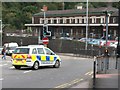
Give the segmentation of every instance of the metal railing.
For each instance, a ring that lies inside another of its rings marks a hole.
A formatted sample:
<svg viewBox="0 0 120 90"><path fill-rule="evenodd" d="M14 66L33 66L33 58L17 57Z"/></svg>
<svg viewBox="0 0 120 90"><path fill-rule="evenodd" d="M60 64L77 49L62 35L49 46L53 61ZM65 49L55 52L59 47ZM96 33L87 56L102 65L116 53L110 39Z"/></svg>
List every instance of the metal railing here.
<svg viewBox="0 0 120 90"><path fill-rule="evenodd" d="M93 88L95 88L96 78L96 74L105 73L106 73L109 68L109 56L102 55L100 56L94 56L93 69Z"/></svg>
<svg viewBox="0 0 120 90"><path fill-rule="evenodd" d="M108 55L103 55L99 56L94 56L93 69L93 88L95 88L96 80L96 74L104 74L108 73L107 70L114 69L120 69L119 67L120 65L120 56L119 58L116 54L116 56L113 60L113 57L111 57ZM112 64L113 66L111 66ZM116 60L115 61L115 59L116 59ZM113 64L114 62L114 65Z"/></svg>

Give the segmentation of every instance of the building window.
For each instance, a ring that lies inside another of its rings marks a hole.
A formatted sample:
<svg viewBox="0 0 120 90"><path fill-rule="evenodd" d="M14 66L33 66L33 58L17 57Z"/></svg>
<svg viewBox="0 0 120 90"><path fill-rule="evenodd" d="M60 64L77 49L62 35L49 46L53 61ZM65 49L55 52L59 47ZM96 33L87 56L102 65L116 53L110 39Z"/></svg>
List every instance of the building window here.
<svg viewBox="0 0 120 90"><path fill-rule="evenodd" d="M72 25L73 24L75 23L75 19L73 17L71 21L72 21Z"/></svg>
<svg viewBox="0 0 120 90"><path fill-rule="evenodd" d="M75 23L78 23L78 18L75 18Z"/></svg>
<svg viewBox="0 0 120 90"><path fill-rule="evenodd" d="M105 23L105 17L101 17L101 23Z"/></svg>
<svg viewBox="0 0 120 90"><path fill-rule="evenodd" d="M82 18L79 18L79 23L82 23Z"/></svg>
<svg viewBox="0 0 120 90"><path fill-rule="evenodd" d="M85 16L84 19L84 23L86 23L87 18Z"/></svg>
<svg viewBox="0 0 120 90"><path fill-rule="evenodd" d="M57 24L57 20L55 18L54 20L54 24Z"/></svg>
<svg viewBox="0 0 120 90"><path fill-rule="evenodd" d="M63 23L66 23L66 18L63 18Z"/></svg>
<svg viewBox="0 0 120 90"><path fill-rule="evenodd" d="M96 17L92 17L92 23L96 23Z"/></svg>
<svg viewBox="0 0 120 90"><path fill-rule="evenodd" d="M44 19L40 18L39 22L41 25L44 21Z"/></svg>
<svg viewBox="0 0 120 90"><path fill-rule="evenodd" d="M50 19L52 25L54 22L53 18Z"/></svg>
<svg viewBox="0 0 120 90"><path fill-rule="evenodd" d="M60 18L56 18L57 20L57 24L60 23Z"/></svg>
<svg viewBox="0 0 120 90"><path fill-rule="evenodd" d="M70 17L69 19L69 23L73 23L72 22L73 17Z"/></svg>
<svg viewBox="0 0 120 90"><path fill-rule="evenodd" d="M48 18L46 18L45 23L48 23Z"/></svg>
<svg viewBox="0 0 120 90"><path fill-rule="evenodd" d="M34 17L32 17L32 25L34 22Z"/></svg>
<svg viewBox="0 0 120 90"><path fill-rule="evenodd" d="M69 21L69 18L67 18L66 22L68 25Z"/></svg>
<svg viewBox="0 0 120 90"><path fill-rule="evenodd" d="M116 23L116 19L117 18L113 17L113 23Z"/></svg>
<svg viewBox="0 0 120 90"><path fill-rule="evenodd" d="M48 18L48 22L50 25L50 18Z"/></svg>

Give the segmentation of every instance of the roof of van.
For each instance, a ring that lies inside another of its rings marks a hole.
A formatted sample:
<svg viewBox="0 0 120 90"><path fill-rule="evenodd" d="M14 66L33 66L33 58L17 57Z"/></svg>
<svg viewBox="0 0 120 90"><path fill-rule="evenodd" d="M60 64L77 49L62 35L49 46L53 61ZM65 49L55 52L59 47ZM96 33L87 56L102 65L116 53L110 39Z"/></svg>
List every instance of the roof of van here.
<svg viewBox="0 0 120 90"><path fill-rule="evenodd" d="M26 46L21 46L17 48L28 48L37 47L44 48L44 45L30 45Z"/></svg>
<svg viewBox="0 0 120 90"><path fill-rule="evenodd" d="M7 47L18 46L18 44L14 42L10 42L12 43L6 43L3 45Z"/></svg>

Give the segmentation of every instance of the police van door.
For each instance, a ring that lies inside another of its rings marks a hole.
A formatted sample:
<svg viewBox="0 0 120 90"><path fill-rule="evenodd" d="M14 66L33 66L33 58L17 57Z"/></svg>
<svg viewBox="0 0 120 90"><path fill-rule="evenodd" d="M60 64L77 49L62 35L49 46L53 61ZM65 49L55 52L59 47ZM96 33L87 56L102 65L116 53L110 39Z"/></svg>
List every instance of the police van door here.
<svg viewBox="0 0 120 90"><path fill-rule="evenodd" d="M54 63L55 56L54 52L47 48L45 48L46 56L46 64L53 65Z"/></svg>
<svg viewBox="0 0 120 90"><path fill-rule="evenodd" d="M37 48L38 52L37 59L40 63L40 66L44 66L45 63L46 65L46 57L45 52L43 48Z"/></svg>

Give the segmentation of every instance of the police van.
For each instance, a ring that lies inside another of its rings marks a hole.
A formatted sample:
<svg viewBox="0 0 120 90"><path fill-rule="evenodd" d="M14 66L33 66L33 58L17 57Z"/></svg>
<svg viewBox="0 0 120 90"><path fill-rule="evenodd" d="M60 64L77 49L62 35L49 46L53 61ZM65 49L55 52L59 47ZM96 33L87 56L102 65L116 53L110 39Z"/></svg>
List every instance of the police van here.
<svg viewBox="0 0 120 90"><path fill-rule="evenodd" d="M28 45L30 46L25 46L17 47L13 53L12 56L12 64L16 69L20 69L20 68L25 66L30 67L31 67L36 70L40 67L38 66L52 66L58 68L59 68L61 64L61 60L59 56L54 53L53 51L48 48L43 46L44 45L34 45L36 46L32 45L34 46Z"/></svg>

